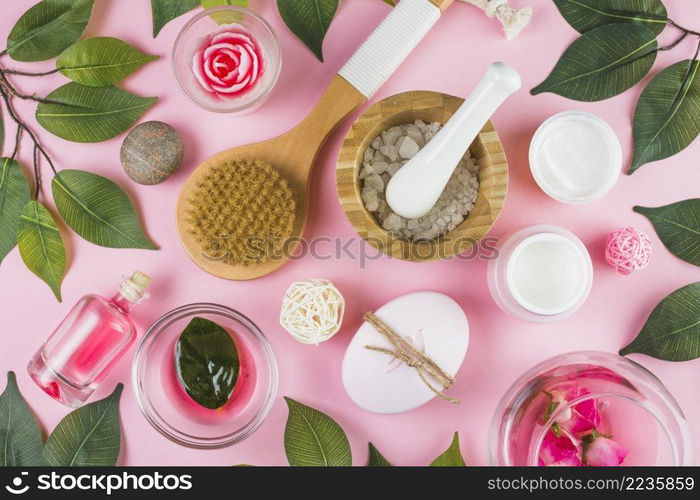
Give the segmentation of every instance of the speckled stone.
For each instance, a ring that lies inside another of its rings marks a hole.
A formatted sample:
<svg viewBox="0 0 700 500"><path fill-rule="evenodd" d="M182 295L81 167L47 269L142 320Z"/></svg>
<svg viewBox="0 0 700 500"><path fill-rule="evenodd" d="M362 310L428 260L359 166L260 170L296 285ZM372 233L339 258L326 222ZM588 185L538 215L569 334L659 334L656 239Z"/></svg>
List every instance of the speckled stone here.
<svg viewBox="0 0 700 500"><path fill-rule="evenodd" d="M139 184L150 185L162 183L172 175L180 165L182 161L184 150L180 136L174 128L167 124L159 121L150 121L140 124L131 130L122 144L120 157L123 168L129 177Z"/></svg>

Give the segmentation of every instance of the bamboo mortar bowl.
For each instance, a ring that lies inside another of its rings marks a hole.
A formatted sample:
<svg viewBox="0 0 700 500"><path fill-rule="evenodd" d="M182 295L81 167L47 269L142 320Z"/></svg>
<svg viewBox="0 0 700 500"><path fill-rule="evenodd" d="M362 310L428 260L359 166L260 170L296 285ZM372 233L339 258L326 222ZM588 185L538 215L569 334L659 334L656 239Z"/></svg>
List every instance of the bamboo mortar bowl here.
<svg viewBox="0 0 700 500"><path fill-rule="evenodd" d="M357 233L374 248L392 257L415 262L423 262L447 259L467 251L489 232L500 214L507 193L508 177L508 166L503 146L491 122L487 122L469 148L479 167L479 190L475 206L464 221L453 230L435 240L427 241L412 241L388 232L380 226L373 214L367 210L361 197L362 182L359 177L365 151L381 132L395 126L411 123L418 119L427 123L438 122L445 124L464 101L460 98L432 91L410 91L392 96L373 105L354 123L345 138L340 151L336 174L337 190L343 210Z"/></svg>

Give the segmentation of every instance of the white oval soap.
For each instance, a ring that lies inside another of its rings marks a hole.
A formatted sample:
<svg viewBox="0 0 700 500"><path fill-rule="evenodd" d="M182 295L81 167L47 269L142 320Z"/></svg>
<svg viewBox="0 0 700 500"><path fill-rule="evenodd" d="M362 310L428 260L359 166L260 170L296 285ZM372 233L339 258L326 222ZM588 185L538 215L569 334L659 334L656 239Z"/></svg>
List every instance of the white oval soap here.
<svg viewBox="0 0 700 500"><path fill-rule="evenodd" d="M386 354L366 349L367 345L392 349L391 344L368 323L364 322L355 335L346 351L342 368L342 380L348 395L360 407L371 412L389 414L404 412L421 406L436 396L423 382L416 371ZM463 362L467 349L469 337L469 328L467 318L463 310L452 298L438 292L418 292L402 296L386 304L375 312L376 316L422 351L448 373L454 376Z"/></svg>

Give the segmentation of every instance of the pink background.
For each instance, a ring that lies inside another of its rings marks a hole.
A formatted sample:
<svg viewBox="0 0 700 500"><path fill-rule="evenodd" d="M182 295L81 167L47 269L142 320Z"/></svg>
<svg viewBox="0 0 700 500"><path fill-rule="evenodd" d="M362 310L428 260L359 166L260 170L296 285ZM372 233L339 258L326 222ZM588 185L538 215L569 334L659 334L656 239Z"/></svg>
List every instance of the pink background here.
<svg viewBox="0 0 700 500"><path fill-rule="evenodd" d="M252 116L238 118L201 111L180 94L170 72L170 49L179 30L192 13L171 22L153 42L149 2L142 0L97 0L87 35L112 35L162 57L122 84L135 94L161 97L144 118L167 121L179 130L186 143L186 155L180 171L161 186L141 186L132 182L121 169L118 155L123 136L101 144L81 145L62 141L35 125L58 168L78 168L105 175L122 184L141 211L149 235L161 248L160 252L106 249L89 244L72 233L66 238L71 261L63 286L64 303L56 303L48 287L24 267L15 249L0 266L3 342L0 371L15 370L21 390L47 431L68 412L35 387L25 372L28 359L76 300L86 293L111 294L121 276L138 268L155 277L151 298L134 312L141 330L166 311L187 303L209 301L234 307L257 323L273 343L281 368L280 392L270 416L254 436L238 446L216 451L197 451L178 446L159 435L139 413L130 385L131 352L109 375L96 396L108 394L119 381L126 385L121 406L124 435L121 465L286 464L282 438L288 409L280 396L287 395L333 415L349 435L356 464L364 464L370 439L394 464L426 464L447 447L454 431L459 430L464 454L470 464L487 464L487 431L497 402L516 377L544 358L574 350L616 351L635 337L653 307L668 293L700 278L699 269L676 258L664 249L647 221L630 210L636 204L655 206L698 196L700 140L670 160L645 166L632 176L622 176L610 195L585 207L565 205L548 198L532 180L527 161L528 144L537 126L552 114L569 109L595 112L611 124L622 142L626 165L631 157L631 116L641 87L602 103L582 104L550 94L533 97L527 92L547 75L566 46L577 36L549 1L536 1L533 23L514 41L505 41L498 24L468 4L456 3L374 99L422 88L466 97L490 62L501 59L519 69L524 79L523 89L495 114L494 121L508 154L511 183L504 212L491 234L497 236L533 223L556 223L575 232L586 244L594 260L595 276L589 301L573 317L552 325L530 324L507 316L494 305L486 286L486 263L481 260L415 264L382 258L368 263L364 270L350 257L321 261L309 257L253 282L228 282L203 273L185 254L176 235L174 212L179 188L198 163L222 149L275 136L289 129L307 114L332 76L390 10L381 0L343 0L325 43L325 64L321 64L283 25L273 0L251 0L251 6L273 25L281 39L285 61L279 85L266 105ZM455 298L468 314L472 342L451 394L463 400L457 407L436 399L415 411L391 416L374 415L357 408L342 389L340 367L345 347L360 324L362 313L405 293L426 289L441 291ZM334 281L347 298L348 310L342 331L319 348L296 343L277 323L281 298L291 281L320 276ZM313 178L308 237L356 238L339 205L335 189L335 163L342 138L359 111L341 125L320 155ZM635 354L631 357L653 371L677 398L689 421L695 447L700 449L700 360L674 364ZM618 276L602 260L604 239L611 230L630 224L650 233L655 251L649 269L627 277ZM30 1L4 0L0 22L0 39L4 39ZM12 80L25 91L45 94L65 81L60 75L38 79L16 77ZM693 1L665 0L672 18L690 25L700 9ZM693 55L694 41L689 39L673 51L660 55L656 69ZM20 65L4 57L3 66L50 70L51 63ZM20 112L34 125L32 104L19 103ZM31 165L31 150L26 141L20 159ZM45 193L50 193L48 168L44 168ZM664 39L672 39L677 33L664 33Z"/></svg>

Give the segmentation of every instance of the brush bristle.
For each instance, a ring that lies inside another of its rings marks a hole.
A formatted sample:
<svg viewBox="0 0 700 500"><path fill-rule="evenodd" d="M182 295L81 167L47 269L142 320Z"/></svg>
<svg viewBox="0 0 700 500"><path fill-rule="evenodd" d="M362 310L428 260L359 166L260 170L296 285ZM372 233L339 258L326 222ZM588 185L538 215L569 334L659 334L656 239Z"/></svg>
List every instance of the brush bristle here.
<svg viewBox="0 0 700 500"><path fill-rule="evenodd" d="M189 231L200 245L204 258L221 261L234 266L259 264L279 255L287 239L292 235L296 205L293 193L286 180L282 178L277 170L265 162L258 160L238 160L210 166L189 200L188 220Z"/></svg>

